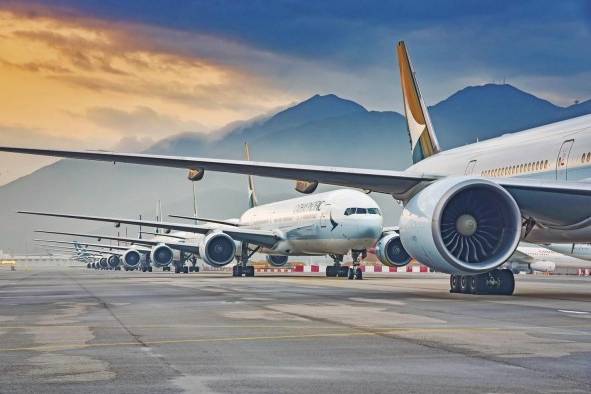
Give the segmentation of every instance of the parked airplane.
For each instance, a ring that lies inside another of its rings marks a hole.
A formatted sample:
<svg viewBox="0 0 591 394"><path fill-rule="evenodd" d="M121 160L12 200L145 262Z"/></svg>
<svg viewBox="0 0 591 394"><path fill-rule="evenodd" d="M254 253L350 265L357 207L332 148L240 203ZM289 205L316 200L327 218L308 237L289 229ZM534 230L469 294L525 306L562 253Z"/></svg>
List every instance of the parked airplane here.
<svg viewBox="0 0 591 394"><path fill-rule="evenodd" d="M404 43L400 42L397 47L405 111L410 138L413 165L405 171L397 171L348 168L140 154L3 147L0 151L113 162L120 162L191 169L202 175L205 170L246 174L296 180L296 189L307 194L313 192L319 183L348 187L389 194L404 204L399 226L401 245L410 256L438 271L450 273L451 292L513 294L514 278L510 270L499 269L513 253L521 240L536 243L554 243L591 242L591 183L585 182L591 175L591 116L584 116L503 136L445 151L441 150L425 104L419 91L413 68ZM260 235L267 247L283 249L281 236L264 231ZM309 199L305 204L326 201L319 195Z"/></svg>
<svg viewBox="0 0 591 394"><path fill-rule="evenodd" d="M558 253L574 257L578 259L584 260L591 261L591 244L588 243L582 244L571 243L573 244L542 244L543 247Z"/></svg>
<svg viewBox="0 0 591 394"><path fill-rule="evenodd" d="M591 248L586 244L584 250L579 249L577 252L581 257L583 252L587 259L585 260L575 255L552 250L550 249L550 245L544 246L521 244L508 261L505 267L512 270L513 273L526 272L531 273L535 271L542 272L555 272L557 268L591 268L591 262L588 261L591 256ZM563 245L572 249L572 245L568 245L552 244L552 246L559 246L557 249L561 250Z"/></svg>

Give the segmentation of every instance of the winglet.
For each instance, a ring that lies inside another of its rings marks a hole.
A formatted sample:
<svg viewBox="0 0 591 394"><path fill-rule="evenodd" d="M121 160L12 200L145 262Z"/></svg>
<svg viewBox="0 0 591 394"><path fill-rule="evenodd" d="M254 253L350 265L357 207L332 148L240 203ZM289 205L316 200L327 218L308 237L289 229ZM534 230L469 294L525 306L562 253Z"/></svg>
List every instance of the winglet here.
<svg viewBox="0 0 591 394"><path fill-rule="evenodd" d="M413 164L441 151L429 115L427 108L420 93L411 61L404 42L400 41L397 46L397 50L400 72L401 84L404 103L404 107L408 130L411 142Z"/></svg>
<svg viewBox="0 0 591 394"><path fill-rule="evenodd" d="M248 186L249 204L249 208L253 208L257 206L258 204L257 198L256 196L253 177L252 175L248 175ZM245 159L246 161L250 161L250 156L248 143L244 143L244 149Z"/></svg>

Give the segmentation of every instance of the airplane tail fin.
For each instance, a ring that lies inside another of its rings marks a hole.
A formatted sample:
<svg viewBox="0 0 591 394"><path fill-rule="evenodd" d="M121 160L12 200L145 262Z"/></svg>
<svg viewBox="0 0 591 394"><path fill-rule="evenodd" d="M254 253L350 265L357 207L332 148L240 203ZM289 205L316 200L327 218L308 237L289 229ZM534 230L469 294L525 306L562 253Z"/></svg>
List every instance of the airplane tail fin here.
<svg viewBox="0 0 591 394"><path fill-rule="evenodd" d="M408 130L411 142L411 146L413 163L416 163L440 151L440 149L433 126L432 125L427 108L420 93L411 61L404 42L400 41L397 46L397 50L400 72L401 84L404 103L404 107Z"/></svg>
<svg viewBox="0 0 591 394"><path fill-rule="evenodd" d="M248 188L249 204L249 208L253 208L257 206L259 204L258 203L255 191L253 176L249 174L248 179ZM248 143L244 143L244 150L245 160L250 161L250 156Z"/></svg>

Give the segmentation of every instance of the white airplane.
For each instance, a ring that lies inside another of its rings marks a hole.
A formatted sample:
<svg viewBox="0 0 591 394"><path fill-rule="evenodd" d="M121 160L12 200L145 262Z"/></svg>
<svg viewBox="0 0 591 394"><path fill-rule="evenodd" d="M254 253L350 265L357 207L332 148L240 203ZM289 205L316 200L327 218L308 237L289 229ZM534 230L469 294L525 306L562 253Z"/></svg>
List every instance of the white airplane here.
<svg viewBox="0 0 591 394"><path fill-rule="evenodd" d="M525 272L532 273L533 271L542 272L555 272L557 268L591 268L591 262L587 261L591 258L591 249L588 245L574 252L572 245L555 244L542 246L525 244L521 244L510 258L505 266L514 273ZM567 247L571 249L571 254L565 252L563 246ZM558 247L556 251L550 249L550 246ZM587 260L583 259L583 253Z"/></svg>
<svg viewBox="0 0 591 394"><path fill-rule="evenodd" d="M219 267L229 264L236 258L239 264L233 268L233 276L254 276L254 267L247 265L248 260L256 252L267 254L267 260L272 266L283 267L291 256L330 255L336 264L327 268L327 276L346 276L352 279L362 279L362 271L358 266L360 257L365 256L368 249L377 243L378 257L387 265L406 265L411 257L395 255L402 249L393 246L399 243L397 235L382 227L383 221L379 207L371 197L359 191L344 189L262 205L258 205L252 177L248 177L249 209L239 218L219 220L169 215L173 217L207 222L199 225L140 221L116 218L105 218L76 215L58 215L62 217L131 224L176 230L168 234L156 234L155 238L145 239L38 230L36 232L114 240L132 243L134 249L123 254L123 263L133 254L149 252L151 262L167 261L173 257L173 250L190 253L200 257L209 265ZM353 259L353 267L340 266L344 256L351 252ZM245 155L249 161L248 145L245 144ZM240 231L239 238L236 243L236 231ZM93 247L101 244L84 244ZM267 239L273 236L272 243Z"/></svg>
<svg viewBox="0 0 591 394"><path fill-rule="evenodd" d="M348 187L389 194L404 204L399 226L401 245L407 254L436 271L450 273L451 292L509 294L514 292L514 277L510 270L499 269L511 256L522 239L532 243L591 243L591 156L591 116L583 116L507 135L445 151L441 150L425 104L419 91L415 75L404 42L397 45L405 112L410 137L413 165L404 171L380 170L171 156L106 152L0 147L0 151L113 162L120 162L191 169L200 174L208 170L296 180L298 191L312 193L319 183ZM322 197L317 196L305 201L313 202ZM274 245L279 238L268 244Z"/></svg>
<svg viewBox="0 0 591 394"><path fill-rule="evenodd" d="M587 261L591 261L591 244L588 243L582 244L571 243L573 244L546 244L542 245L543 247L558 253L570 256ZM588 268L586 267L580 267L583 268Z"/></svg>

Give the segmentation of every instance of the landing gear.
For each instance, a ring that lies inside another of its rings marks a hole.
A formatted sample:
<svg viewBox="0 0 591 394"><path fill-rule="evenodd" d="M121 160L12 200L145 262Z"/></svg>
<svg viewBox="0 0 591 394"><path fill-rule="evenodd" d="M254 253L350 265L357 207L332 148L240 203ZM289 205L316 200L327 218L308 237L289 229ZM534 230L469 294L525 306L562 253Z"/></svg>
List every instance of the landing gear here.
<svg viewBox="0 0 591 394"><path fill-rule="evenodd" d="M233 268L232 277L242 277L243 275L246 277L255 277L255 271L254 266L247 266L249 260L254 254L260 250L260 246L255 248L254 250L250 250L247 243L243 242L241 248L241 254L239 258L237 256L237 264Z"/></svg>
<svg viewBox="0 0 591 394"><path fill-rule="evenodd" d="M190 259L186 260L191 262L191 264L189 267L189 272L199 272L199 267L196 266L197 260L195 256L193 254Z"/></svg>
<svg viewBox="0 0 591 394"><path fill-rule="evenodd" d="M349 268L348 277L349 280L363 280L363 275L362 271L360 267L360 257L366 258L366 251L358 251L352 250L353 265Z"/></svg>
<svg viewBox="0 0 591 394"><path fill-rule="evenodd" d="M333 259L334 265L326 267L326 277L348 277L349 273L349 267L341 265L343 260L343 255L329 255Z"/></svg>
<svg viewBox="0 0 591 394"><path fill-rule="evenodd" d="M513 272L508 269L500 270L496 269L486 273L474 275L450 275L450 293L477 294L504 295L512 295L515 287L515 282Z"/></svg>

